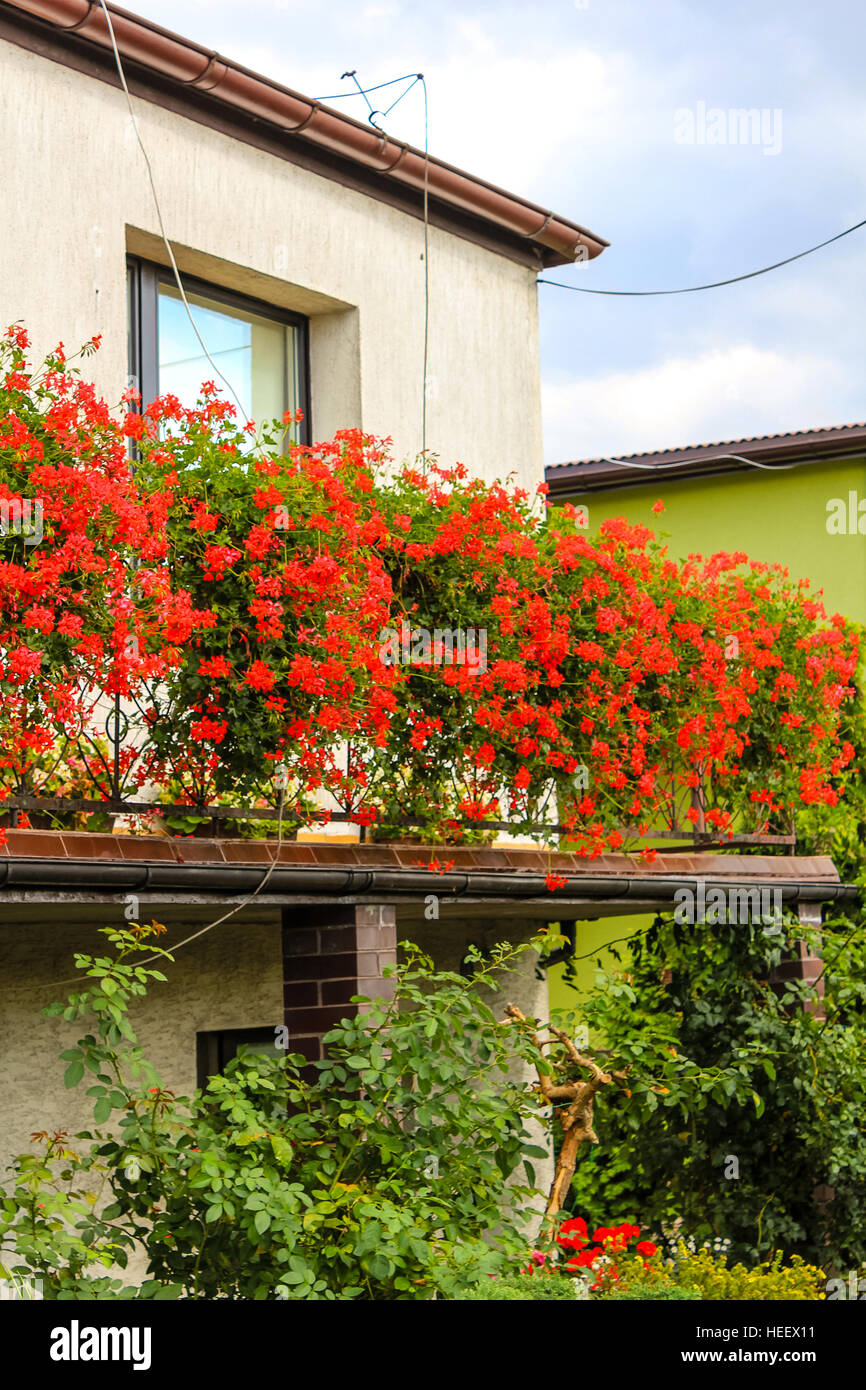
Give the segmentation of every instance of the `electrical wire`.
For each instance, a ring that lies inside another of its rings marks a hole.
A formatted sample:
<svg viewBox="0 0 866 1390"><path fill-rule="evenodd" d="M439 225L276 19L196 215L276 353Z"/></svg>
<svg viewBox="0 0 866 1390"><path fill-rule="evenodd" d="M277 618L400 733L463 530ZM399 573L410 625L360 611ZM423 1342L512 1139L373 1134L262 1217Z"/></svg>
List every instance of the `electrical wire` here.
<svg viewBox="0 0 866 1390"><path fill-rule="evenodd" d="M371 115L374 114L374 109L368 98L367 94L358 81L355 70L343 72L341 80L345 80L347 78L351 78L354 82L359 94L364 97L366 104ZM348 93L344 95L354 96L356 93Z"/></svg>
<svg viewBox="0 0 866 1390"><path fill-rule="evenodd" d="M279 853L282 843L282 829L285 798L285 788L281 789L275 851L271 864L255 889L226 913L180 941L168 949L158 951L144 960L136 962L137 966L145 966L168 955L173 956L182 947L199 938L231 918L251 903L262 891L270 879L279 861ZM56 982L51 988L59 988L68 984L77 983L82 979L81 975Z"/></svg>
<svg viewBox="0 0 866 1390"><path fill-rule="evenodd" d="M428 127L428 91L426 81L423 74L418 74L417 80L421 80L424 99L424 197L423 210L424 232L424 332L422 399L422 453L426 458L427 438L427 402L428 386L427 377L429 346L429 306L430 302L429 285L429 150Z"/></svg>
<svg viewBox="0 0 866 1390"><path fill-rule="evenodd" d="M271 864L259 884L248 896L219 918L172 946L168 952L161 951L136 964L145 966L167 954L173 956L182 947L197 939L222 924L251 903L262 891L270 879L279 861L279 853L282 842L282 828L285 797L285 790L281 788L275 853Z"/></svg>
<svg viewBox="0 0 866 1390"><path fill-rule="evenodd" d="M246 412L231 384L219 369L210 354L192 315L171 245L168 239L157 192L151 163L139 129L117 44L110 14L104 0L98 0L105 16L119 77L126 99L135 134L144 159L161 233L181 299L192 327L206 358L232 395L244 418ZM282 788L280 795L276 848L272 863L255 889L226 913L174 945L171 950L170 955L227 921L251 903L264 890L278 863L282 837L285 792ZM168 952L160 951L137 964L143 966L163 958ZM59 986L78 982L81 976L59 982Z"/></svg>
<svg viewBox="0 0 866 1390"><path fill-rule="evenodd" d="M702 291L737 283L757 277L801 259L863 228L866 224L866 218L839 233L801 252L752 272L705 284L676 289L633 291L608 290L576 286L543 278L536 280L540 284L545 284L579 293L618 297L647 297L677 295Z"/></svg>
<svg viewBox="0 0 866 1390"><path fill-rule="evenodd" d="M118 74L126 99L134 131L146 166L150 188L162 238L181 299L196 337L208 362L236 402L242 418L247 421L246 411L232 385L215 363L204 341L194 318L183 286L173 250L167 236L151 163L136 117L117 43L110 13L104 0L98 0L105 17Z"/></svg>
<svg viewBox="0 0 866 1390"><path fill-rule="evenodd" d="M384 120L416 84L424 81L423 73L408 74L396 79L364 89L357 78L357 70L348 70L342 74L342 79L351 78L357 88L356 92L342 93L328 98L315 98L316 102L360 95L364 98L368 111L368 123L382 134L386 133L376 120L377 115ZM383 89L404 81L409 81L409 85L384 111L374 108L369 100L368 93Z"/></svg>
<svg viewBox="0 0 866 1390"><path fill-rule="evenodd" d="M413 88L419 81L423 84L425 81L423 73L419 73L405 90L395 100L385 111L377 114L381 114L383 118L387 117L390 113L403 99Z"/></svg>
<svg viewBox="0 0 866 1390"><path fill-rule="evenodd" d="M643 464L624 459L618 459L606 456L601 456L602 461L616 465L651 472L659 472L671 469L683 468L690 465L693 460L679 461L667 463ZM712 462L731 460L766 471L785 471L801 466L797 464L765 464L742 456L730 454L712 456Z"/></svg>
<svg viewBox="0 0 866 1390"><path fill-rule="evenodd" d="M369 93L384 89L397 83L412 78L416 80L423 75L410 73L398 78L387 81L364 89L357 84L359 93L365 96ZM318 97L313 100L322 102L343 99L354 98L358 93L354 92L342 92L334 95ZM355 70L342 74L343 78L348 76L355 77Z"/></svg>
<svg viewBox="0 0 866 1390"><path fill-rule="evenodd" d="M421 427L421 454L426 457L427 445L427 409L428 385L430 284L429 279L429 108L427 84L423 73L408 74L364 89L357 78L357 70L348 70L342 74L342 81L350 77L358 90L354 92L345 92L327 97L316 98L317 101L328 101L361 95L366 100L369 122L375 129L386 134L375 118L379 116L384 120L420 81L423 90L424 104L424 182L423 186L424 268L424 322ZM383 111L374 109L368 98L368 94L409 80L409 86Z"/></svg>

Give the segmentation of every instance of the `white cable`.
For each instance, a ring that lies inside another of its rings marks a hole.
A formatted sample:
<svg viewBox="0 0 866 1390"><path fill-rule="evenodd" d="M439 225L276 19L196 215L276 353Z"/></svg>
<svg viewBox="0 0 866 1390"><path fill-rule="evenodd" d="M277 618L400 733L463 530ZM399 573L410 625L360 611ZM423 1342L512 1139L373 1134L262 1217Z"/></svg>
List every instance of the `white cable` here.
<svg viewBox="0 0 866 1390"><path fill-rule="evenodd" d="M629 467L644 471L655 472L673 468L683 468L700 460L684 460L667 463L643 464L623 459L617 459L602 455L602 461L619 466ZM729 454L711 456L705 462L711 462L729 460L737 461L752 467L769 471L784 471L801 466L798 464L783 464L773 465L765 464L740 456Z"/></svg>
<svg viewBox="0 0 866 1390"><path fill-rule="evenodd" d="M223 915L169 948L160 951L137 964L143 966L147 965L167 954L173 957L180 948L200 937L229 919L251 903L266 886L279 862L279 856L282 843L282 830L285 792L281 789L277 840L273 860L264 876L256 888L247 896Z"/></svg>
<svg viewBox="0 0 866 1390"><path fill-rule="evenodd" d="M116 40L110 13L104 0L98 0L105 16L120 81L124 92L137 141L144 159L160 230L181 299L193 330L207 360L236 402L242 418L247 421L245 409L230 382L218 368L207 348L192 314L182 282L174 254L166 232L150 159L145 146L135 114Z"/></svg>

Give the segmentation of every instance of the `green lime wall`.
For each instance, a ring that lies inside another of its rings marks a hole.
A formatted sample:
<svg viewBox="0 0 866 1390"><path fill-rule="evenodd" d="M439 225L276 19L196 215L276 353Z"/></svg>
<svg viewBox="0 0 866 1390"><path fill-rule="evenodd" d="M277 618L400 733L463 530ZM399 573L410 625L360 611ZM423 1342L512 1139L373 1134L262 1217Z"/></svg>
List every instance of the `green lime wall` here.
<svg viewBox="0 0 866 1390"><path fill-rule="evenodd" d="M706 556L722 551L743 551L751 559L784 564L794 578L809 578L814 593L822 589L828 614L839 613L866 625L866 534L831 535L827 530L829 501L855 493L858 501L866 501L866 460L858 459L844 463L807 465L772 475L756 469L708 478L675 480L662 474L649 484L574 495L568 499L588 507L589 535L596 533L603 519L622 516L665 535L671 554L679 559L696 552ZM605 943L649 925L650 918L625 917L577 925L577 955L603 950ZM549 971L550 1008L575 1007L576 994L563 982L561 966ZM578 961L576 983L581 992L592 987L596 963L596 956ZM660 498L666 511L656 516L651 507ZM603 952L603 964L613 963Z"/></svg>
<svg viewBox="0 0 866 1390"><path fill-rule="evenodd" d="M709 555L721 551L744 551L751 559L784 564L795 578L810 578L815 589L823 588L828 613L840 612L860 622L866 622L866 535L830 535L827 530L829 500L855 492L860 501L866 500L866 460L860 459L841 465L816 464L774 474L756 469L695 480L660 477L645 485L574 496L589 509L589 533L595 532L603 519L620 515L649 526L659 534L668 532L671 554L681 558L693 552ZM650 509L659 497L667 509L657 517Z"/></svg>

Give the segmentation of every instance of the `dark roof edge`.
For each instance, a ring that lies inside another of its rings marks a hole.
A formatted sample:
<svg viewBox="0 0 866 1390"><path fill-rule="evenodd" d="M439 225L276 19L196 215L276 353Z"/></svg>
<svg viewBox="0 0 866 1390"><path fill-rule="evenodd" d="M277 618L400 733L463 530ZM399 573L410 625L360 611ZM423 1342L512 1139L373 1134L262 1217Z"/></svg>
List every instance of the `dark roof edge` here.
<svg viewBox="0 0 866 1390"><path fill-rule="evenodd" d="M676 891L699 883L724 891L765 887L780 891L782 903L813 902L855 902L861 896L858 886L814 879L774 878L765 872L749 876L743 863L743 876L714 878L707 875L558 874L566 883L554 891L547 888L545 874L531 872L468 870L432 874L426 869L331 867L299 865L274 867L266 883L268 897L318 894L327 898L368 897L378 894L422 901L432 893L445 900L469 896L491 900L547 898L552 905L571 898L602 900L631 898L661 903L672 902ZM4 890L39 889L54 891L195 892L232 896L248 894L261 887L269 867L250 864L196 864L14 856L0 859L0 901Z"/></svg>
<svg viewBox="0 0 866 1390"><path fill-rule="evenodd" d="M454 213L455 226L446 228L461 236L461 218L493 231L491 249L527 262L526 250L535 251L534 265L544 268L598 256L609 243L584 227L389 136L129 12L112 5L110 11L118 47L131 75L140 79L137 94L177 109L177 96L189 107L183 113L248 141L250 124L279 138L275 153L341 182L340 165L356 173L365 193L393 204L395 191L413 201L422 200L426 182L431 207ZM3 37L84 71L81 61L68 61L83 52L104 57L114 69L108 28L97 0L2 0L0 13L8 22ZM176 98L174 102L161 100L160 85ZM140 78L154 79L156 85L143 91ZM101 80L112 81L111 73L103 71ZM45 52L49 35L55 50Z"/></svg>
<svg viewBox="0 0 866 1390"><path fill-rule="evenodd" d="M843 462L866 455L866 424L854 424L810 431L621 456L622 462L601 458L547 465L545 475L551 496L626 486L655 485L660 481L674 481L682 477L694 478L716 474L749 470L753 464L763 465L766 472L776 466L805 466L815 463Z"/></svg>

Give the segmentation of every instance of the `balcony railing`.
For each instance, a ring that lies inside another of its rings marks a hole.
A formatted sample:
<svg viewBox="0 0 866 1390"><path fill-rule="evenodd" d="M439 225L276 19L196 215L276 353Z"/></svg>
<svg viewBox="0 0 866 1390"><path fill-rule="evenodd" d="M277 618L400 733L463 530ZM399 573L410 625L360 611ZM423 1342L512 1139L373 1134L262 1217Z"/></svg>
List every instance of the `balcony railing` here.
<svg viewBox="0 0 866 1390"><path fill-rule="evenodd" d="M294 839L300 827L309 825L309 818L280 803L272 780L241 805L223 801L169 800L140 795L154 768L157 755L149 735L148 711L156 694L145 685L142 699L102 699L99 714L87 728L61 738L50 759L20 775L5 774L7 795L0 803L0 826L16 826L23 812L31 826L73 828L63 822L97 814L113 817L177 817L198 823L194 833L218 836L234 823L259 822L265 835ZM794 852L796 836L793 823L773 826L766 822L758 829L739 828L729 836L707 829L708 788L676 788L672 780L670 793L660 801L663 821L646 829L626 824L619 827L628 848L661 840L666 853L712 847L737 848L763 847ZM520 824L508 819L447 817L458 838L458 831L485 835L558 836L567 844L570 831L554 819ZM382 823L359 823L358 806L350 811L333 804L322 808L322 823L358 826L361 840L381 836L384 826L395 839L428 825L430 820L386 813ZM70 768L76 791L69 792Z"/></svg>

